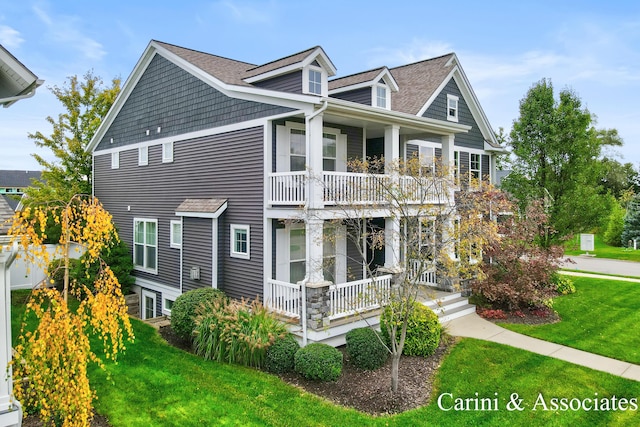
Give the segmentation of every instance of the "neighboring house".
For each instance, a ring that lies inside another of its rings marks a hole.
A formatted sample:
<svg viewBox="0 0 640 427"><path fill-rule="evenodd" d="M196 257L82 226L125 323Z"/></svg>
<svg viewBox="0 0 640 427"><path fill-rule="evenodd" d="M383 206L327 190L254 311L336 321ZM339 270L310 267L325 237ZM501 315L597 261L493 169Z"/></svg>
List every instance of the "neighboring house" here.
<svg viewBox="0 0 640 427"><path fill-rule="evenodd" d="M397 159L419 154L426 163L438 158L453 167L461 182L472 178L495 179L495 154L503 152L454 53L394 68L383 67L335 79L336 67L319 46L259 66L151 40L89 146L94 158L94 193L110 211L124 241L131 247L143 318L170 313L172 303L182 292L201 287L219 288L235 299L259 296L272 308L298 321L303 340L339 343L346 330L357 324L357 319L331 305L336 294L346 295L365 279L364 267L353 258L354 247L343 238L330 245L321 243L327 221L340 215L338 192L363 176L348 171L347 160L376 156ZM394 266L393 249L374 254L380 265ZM389 228L398 223L372 210L370 220ZM321 268L327 256L335 259L331 271Z"/></svg>
<svg viewBox="0 0 640 427"><path fill-rule="evenodd" d="M10 170L0 170L0 197L11 207L13 211L17 210L20 205L21 198L25 193L26 188L30 186L33 180L41 180L41 171Z"/></svg>
<svg viewBox="0 0 640 427"><path fill-rule="evenodd" d="M6 374L0 378L0 427L21 425L22 415L21 404L13 399L11 368L8 364L12 357L11 348L10 301L10 289L11 279L10 268L16 256L17 248L8 246L7 227L0 223L0 293L3 301L0 305L0 354L0 366ZM0 104L6 108L19 100L33 96L36 90L44 81L39 79L0 44ZM4 197L0 197L0 221L4 222L5 216L13 214L13 209ZM0 185L4 185L1 180Z"/></svg>

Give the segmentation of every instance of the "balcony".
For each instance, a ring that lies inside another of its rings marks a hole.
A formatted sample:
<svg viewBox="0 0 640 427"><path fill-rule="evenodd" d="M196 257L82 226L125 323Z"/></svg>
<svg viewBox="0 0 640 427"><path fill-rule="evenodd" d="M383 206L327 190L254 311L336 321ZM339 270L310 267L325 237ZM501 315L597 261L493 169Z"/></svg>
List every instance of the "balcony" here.
<svg viewBox="0 0 640 427"><path fill-rule="evenodd" d="M381 174L367 174L343 172L332 172L326 171L322 173L323 195L324 205L355 205L359 204L372 205L385 204L388 198L386 189L391 188L393 176ZM273 173L269 175L269 205L302 206L306 205L308 190L308 175L305 171ZM426 203L435 204L442 204L452 201L452 196L446 188L445 180L440 178L426 177L417 178L406 176L399 177L398 187L403 194L403 198L410 203L422 204Z"/></svg>

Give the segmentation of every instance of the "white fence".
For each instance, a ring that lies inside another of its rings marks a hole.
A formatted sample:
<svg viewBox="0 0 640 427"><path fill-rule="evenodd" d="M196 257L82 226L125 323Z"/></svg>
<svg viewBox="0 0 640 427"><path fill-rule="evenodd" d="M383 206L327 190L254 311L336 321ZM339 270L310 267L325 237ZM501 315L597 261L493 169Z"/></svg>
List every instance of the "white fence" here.
<svg viewBox="0 0 640 427"><path fill-rule="evenodd" d="M32 289L41 282L47 278L42 268L27 261L22 257L21 258L22 249L18 249L18 257L15 259L10 268L10 279L11 289ZM79 245L72 243L69 250L69 256L72 258L78 258L82 255L83 251ZM56 245L46 245L51 258L56 250Z"/></svg>

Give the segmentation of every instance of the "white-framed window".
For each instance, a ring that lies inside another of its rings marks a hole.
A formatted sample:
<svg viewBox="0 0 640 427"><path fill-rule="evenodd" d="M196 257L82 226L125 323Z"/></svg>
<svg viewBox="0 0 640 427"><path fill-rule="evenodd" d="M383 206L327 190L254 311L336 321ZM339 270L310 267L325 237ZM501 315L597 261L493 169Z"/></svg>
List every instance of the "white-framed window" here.
<svg viewBox="0 0 640 427"><path fill-rule="evenodd" d="M306 146L305 131L302 129L290 129L289 149L290 171L304 171L306 163Z"/></svg>
<svg viewBox="0 0 640 427"><path fill-rule="evenodd" d="M420 145L419 148L420 172L422 176L426 176L433 175L435 171L435 148L432 146L428 146Z"/></svg>
<svg viewBox="0 0 640 427"><path fill-rule="evenodd" d="M175 248L181 248L182 244L182 220L170 220L170 247Z"/></svg>
<svg viewBox="0 0 640 427"><path fill-rule="evenodd" d="M111 155L111 169L118 169L119 167L119 152L112 152Z"/></svg>
<svg viewBox="0 0 640 427"><path fill-rule="evenodd" d="M231 234L231 239L230 256L235 258L250 259L250 225L245 225L231 224L230 228Z"/></svg>
<svg viewBox="0 0 640 427"><path fill-rule="evenodd" d="M303 224L297 225L291 227L289 235L289 283L298 283L304 279L306 272L306 231Z"/></svg>
<svg viewBox="0 0 640 427"><path fill-rule="evenodd" d="M148 165L148 146L142 146L144 147L139 147L138 152L138 164L139 166L143 166Z"/></svg>
<svg viewBox="0 0 640 427"><path fill-rule="evenodd" d="M454 95L448 94L447 97L447 120L451 121L458 122L459 113L459 97Z"/></svg>
<svg viewBox="0 0 640 427"><path fill-rule="evenodd" d="M307 65L303 70L303 93L324 96L326 96L328 88L326 72L320 67L315 64Z"/></svg>
<svg viewBox="0 0 640 427"><path fill-rule="evenodd" d="M390 108L389 98L388 94L389 92L387 86L379 84L374 86L373 87L373 91L372 95L374 100L374 106L381 108L388 109Z"/></svg>
<svg viewBox="0 0 640 427"><path fill-rule="evenodd" d="M306 134L304 124L292 122L287 122L286 126L277 126L277 152L276 169L280 172L286 172L305 171L308 163L306 149ZM324 126L322 135L323 139L322 154L323 152L323 170L328 171L333 171L346 172L346 156L347 136L338 129Z"/></svg>
<svg viewBox="0 0 640 427"><path fill-rule="evenodd" d="M454 176L454 185L459 185L460 181L459 182L460 174L460 152L458 151L454 151L454 168L453 172Z"/></svg>
<svg viewBox="0 0 640 427"><path fill-rule="evenodd" d="M312 68L311 67L308 71L309 82L308 83L308 89L309 93L313 94L322 95L322 71Z"/></svg>
<svg viewBox="0 0 640 427"><path fill-rule="evenodd" d="M134 218L134 237L133 260L135 269L151 273L157 274L157 267L158 261L157 252L157 219Z"/></svg>
<svg viewBox="0 0 640 427"><path fill-rule="evenodd" d="M323 171L336 171L337 157L337 135L329 133L323 133Z"/></svg>
<svg viewBox="0 0 640 427"><path fill-rule="evenodd" d="M473 180L477 183L479 183L481 176L481 155L476 153L470 153L470 163L469 167L470 177Z"/></svg>
<svg viewBox="0 0 640 427"><path fill-rule="evenodd" d="M165 298L163 298L163 311L169 312L170 314L173 305L175 301L171 299Z"/></svg>
<svg viewBox="0 0 640 427"><path fill-rule="evenodd" d="M142 303L141 312L142 310L142 319L151 319L157 317L156 308L156 293L152 291L146 290L143 289L141 293Z"/></svg>
<svg viewBox="0 0 640 427"><path fill-rule="evenodd" d="M174 145L172 141L168 142L166 142L162 144L162 162L164 163L168 163L173 162L174 150Z"/></svg>

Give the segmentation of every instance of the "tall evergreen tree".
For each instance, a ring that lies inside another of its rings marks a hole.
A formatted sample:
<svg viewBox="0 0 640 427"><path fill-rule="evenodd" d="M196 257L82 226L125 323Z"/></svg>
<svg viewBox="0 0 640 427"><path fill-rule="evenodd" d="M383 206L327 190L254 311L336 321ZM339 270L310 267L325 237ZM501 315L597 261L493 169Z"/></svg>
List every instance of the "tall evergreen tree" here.
<svg viewBox="0 0 640 427"><path fill-rule="evenodd" d="M628 203L627 213L624 219L624 223L621 238L621 242L623 246L628 247L630 241L636 239L640 239L640 195L635 195L633 199ZM631 247L633 247L633 243L631 243Z"/></svg>

